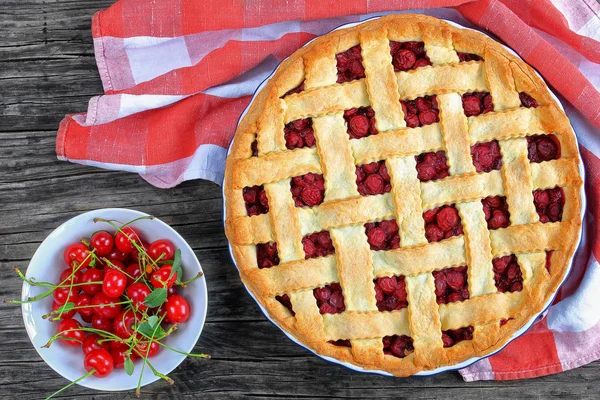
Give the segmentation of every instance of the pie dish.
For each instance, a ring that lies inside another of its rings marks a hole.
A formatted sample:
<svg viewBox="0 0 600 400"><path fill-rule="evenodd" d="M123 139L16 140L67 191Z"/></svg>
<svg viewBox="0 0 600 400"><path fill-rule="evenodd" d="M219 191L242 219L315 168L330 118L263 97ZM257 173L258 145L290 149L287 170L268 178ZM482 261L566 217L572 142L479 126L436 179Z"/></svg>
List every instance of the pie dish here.
<svg viewBox="0 0 600 400"><path fill-rule="evenodd" d="M453 27L433 17L404 14L384 17L319 37L287 58L256 97L239 125L228 157L224 187L226 202L226 232L244 284L281 328L316 353L367 369L383 370L400 377L457 363L498 350L547 303L564 278L578 240L581 212L579 158L575 138L568 120L531 67L482 34Z"/></svg>

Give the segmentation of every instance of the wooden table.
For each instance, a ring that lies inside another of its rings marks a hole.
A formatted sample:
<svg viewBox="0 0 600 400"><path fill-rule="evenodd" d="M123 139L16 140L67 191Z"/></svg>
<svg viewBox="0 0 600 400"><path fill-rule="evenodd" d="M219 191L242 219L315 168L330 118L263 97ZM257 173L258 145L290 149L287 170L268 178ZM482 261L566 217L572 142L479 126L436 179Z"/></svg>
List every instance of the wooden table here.
<svg viewBox="0 0 600 400"><path fill-rule="evenodd" d="M107 207L128 207L158 216L179 231L194 249L204 269L209 289L209 312L205 328L195 350L212 354L212 360L188 359L170 375L176 383L173 387L162 381L143 388L143 398L191 398L197 396L220 398L242 397L403 398L424 398L445 397L458 399L575 397L580 398L598 398L600 363L595 363L564 373L526 381L465 383L456 372L425 378L394 379L358 373L322 360L291 342L265 318L242 286L236 270L230 259L222 222L222 203L220 186L204 181L187 182L174 189L163 190L152 187L135 174L108 171L57 161L54 147L57 126L64 114L86 110L89 97L103 93L95 63L90 28L92 13L110 5L113 0L1 0L0 7L0 298L19 298L21 283L11 267L27 268L28 261L42 240L59 224L84 211ZM2 305L0 309L0 398L41 399L68 383L42 361L27 338L19 306ZM64 397L95 398L135 398L134 393L100 393L76 386L63 393Z"/></svg>

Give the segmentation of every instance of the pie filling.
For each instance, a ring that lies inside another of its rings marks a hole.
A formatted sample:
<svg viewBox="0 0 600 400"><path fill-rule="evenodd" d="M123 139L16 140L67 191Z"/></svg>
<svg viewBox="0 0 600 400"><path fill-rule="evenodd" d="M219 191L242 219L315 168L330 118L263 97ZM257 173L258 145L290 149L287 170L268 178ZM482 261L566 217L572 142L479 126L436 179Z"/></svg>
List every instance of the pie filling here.
<svg viewBox="0 0 600 400"><path fill-rule="evenodd" d="M390 53L392 57L392 62L395 72L410 70L425 66L432 65L426 53L424 46L424 42L418 42L414 41L406 42L402 42L390 41Z"/></svg>
<svg viewBox="0 0 600 400"><path fill-rule="evenodd" d="M524 107L529 108L533 108L538 107L538 102L534 99L528 94L524 92L519 92L519 97L521 102L521 106Z"/></svg>
<svg viewBox="0 0 600 400"><path fill-rule="evenodd" d="M510 225L510 214L508 210L508 205L506 202L506 197L502 196L493 196L482 199L483 210L487 223L488 229L494 229L505 228Z"/></svg>
<svg viewBox="0 0 600 400"><path fill-rule="evenodd" d="M258 156L258 141L255 139L251 144L251 150L253 158Z"/></svg>
<svg viewBox="0 0 600 400"><path fill-rule="evenodd" d="M384 354L394 356L402 359L414 351L413 343L413 339L411 337L404 335L393 335L391 336L385 336L382 338L383 346L383 350Z"/></svg>
<svg viewBox="0 0 600 400"><path fill-rule="evenodd" d="M280 97L283 98L289 95L299 93L305 90L304 85L304 81L302 81L298 86L290 90Z"/></svg>
<svg viewBox="0 0 600 400"><path fill-rule="evenodd" d="M551 259L554 252L554 250L549 250L551 251L546 251L546 261L545 266L548 272L550 273L551 271Z"/></svg>
<svg viewBox="0 0 600 400"><path fill-rule="evenodd" d="M497 140L492 140L494 141L479 143L471 146L471 154L473 163L478 173L483 172L487 173L493 170L500 170L502 163L502 158L499 144Z"/></svg>
<svg viewBox="0 0 600 400"><path fill-rule="evenodd" d="M275 297L277 301L278 301L283 305L291 312L292 316L295 316L295 313L292 308L291 300L287 294L283 294Z"/></svg>
<svg viewBox="0 0 600 400"><path fill-rule="evenodd" d="M284 135L286 143L286 147L291 150L297 148L309 147L314 147L316 143L313 127L312 120L311 118L306 118L293 121L285 125L284 130Z"/></svg>
<svg viewBox="0 0 600 400"><path fill-rule="evenodd" d="M360 165L356 167L356 183L359 194L363 196L381 194L386 193L391 191L391 185L390 181L391 179L388 173L385 161L374 162L367 164Z"/></svg>
<svg viewBox="0 0 600 400"><path fill-rule="evenodd" d="M419 97L413 100L400 100L404 116L405 122L409 128L413 128L432 124L439 121L439 112L438 108L437 97L435 95L431 96Z"/></svg>
<svg viewBox="0 0 600 400"><path fill-rule="evenodd" d="M345 309L344 298L341 287L339 283L333 283L313 290L313 294L316 299L320 314L334 314L343 312Z"/></svg>
<svg viewBox="0 0 600 400"><path fill-rule="evenodd" d="M531 162L538 163L558 159L561 157L560 144L555 135L543 135L533 135L527 137L528 151L528 157Z"/></svg>
<svg viewBox="0 0 600 400"><path fill-rule="evenodd" d="M278 255L277 244L274 242L270 242L268 243L260 243L256 245L257 261L258 266L260 269L265 268L269 268L278 265L280 261Z"/></svg>
<svg viewBox="0 0 600 400"><path fill-rule="evenodd" d="M243 190L243 196L248 216L252 216L267 213L269 210L268 199L265 191L263 185L259 186L245 187Z"/></svg>
<svg viewBox="0 0 600 400"><path fill-rule="evenodd" d="M399 248L400 239L398 234L399 230L398 226L395 220L385 220L384 221L368 223L364 224L366 236L371 249L372 250L387 250Z"/></svg>
<svg viewBox="0 0 600 400"><path fill-rule="evenodd" d="M447 165L447 161L445 151L441 150L436 152L423 153L415 157L417 164L416 166L418 179L423 182L439 180L449 176L449 166Z"/></svg>
<svg viewBox="0 0 600 400"><path fill-rule="evenodd" d="M462 101L464 113L467 117L474 116L487 113L493 111L494 109L492 98L489 92L470 92L462 95Z"/></svg>
<svg viewBox="0 0 600 400"><path fill-rule="evenodd" d="M482 57L476 54L469 53L457 52L458 57L460 62L479 61L483 61Z"/></svg>
<svg viewBox="0 0 600 400"><path fill-rule="evenodd" d="M337 83L342 83L360 79L365 77L365 71L362 62L361 48L359 44L343 52L336 54L337 76Z"/></svg>
<svg viewBox="0 0 600 400"><path fill-rule="evenodd" d="M556 187L551 189L545 189L535 190L533 193L535 207L539 217L540 222L544 223L562 221L563 208L565 203L565 195L563 189L560 187Z"/></svg>
<svg viewBox="0 0 600 400"><path fill-rule="evenodd" d="M425 236L429 242L436 242L455 236L463 234L463 230L460 217L454 204L450 205L446 205L425 211L423 215L425 223Z"/></svg>
<svg viewBox="0 0 600 400"><path fill-rule="evenodd" d="M510 292L521 291L523 287L523 280L522 273L516 255L512 254L502 257L496 258L492 260L495 284L499 292Z"/></svg>
<svg viewBox="0 0 600 400"><path fill-rule="evenodd" d="M370 107L360 107L358 108L352 108L344 111L343 116L347 126L347 132L351 139L358 139L378 134L379 133L375 125L375 111Z"/></svg>
<svg viewBox="0 0 600 400"><path fill-rule="evenodd" d="M472 340L473 338L474 326L468 326L457 329L451 330L446 330L442 332L443 347L446 348L454 346L457 343L466 340Z"/></svg>
<svg viewBox="0 0 600 400"><path fill-rule="evenodd" d="M340 339L341 340L329 341L327 342L329 343L336 346L345 347L351 348L352 346L350 340L346 340Z"/></svg>
<svg viewBox="0 0 600 400"><path fill-rule="evenodd" d="M304 206L312 207L321 204L324 199L324 191L325 193L323 175L310 173L304 175L293 177L291 180L291 191L296 207L306 207Z"/></svg>
<svg viewBox="0 0 600 400"><path fill-rule="evenodd" d="M335 253L335 251L330 235L329 231L323 231L315 233L305 236L302 240L302 242L305 255L305 259L328 256Z"/></svg>
<svg viewBox="0 0 600 400"><path fill-rule="evenodd" d="M377 306L379 311L390 311L399 310L408 306L405 278L404 276L392 276L388 277L382 277L374 280Z"/></svg>
<svg viewBox="0 0 600 400"><path fill-rule="evenodd" d="M435 288L436 300L438 304L445 304L469 299L470 294L469 293L467 281L467 266L459 266L461 267L447 268L432 273L435 280Z"/></svg>

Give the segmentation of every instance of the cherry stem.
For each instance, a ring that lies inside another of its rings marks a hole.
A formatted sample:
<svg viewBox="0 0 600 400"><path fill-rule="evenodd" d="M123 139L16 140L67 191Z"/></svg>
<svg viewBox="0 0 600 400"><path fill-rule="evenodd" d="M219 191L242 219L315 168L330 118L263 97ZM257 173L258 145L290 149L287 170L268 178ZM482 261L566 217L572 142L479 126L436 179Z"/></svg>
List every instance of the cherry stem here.
<svg viewBox="0 0 600 400"><path fill-rule="evenodd" d="M203 276L203 272L198 272L198 274L194 277L191 279L187 281L184 281L177 284L183 287L186 287L186 285L202 277Z"/></svg>
<svg viewBox="0 0 600 400"><path fill-rule="evenodd" d="M159 320L154 329L150 338L150 340L147 345L146 355L142 357L144 363L142 364L142 368L140 374L136 391L136 396L139 397L140 395L141 383L145 366L146 364L151 365L148 361L148 355L150 351L152 342L157 330L162 322L164 318L164 314ZM149 367L153 370L155 369L151 366Z"/></svg>
<svg viewBox="0 0 600 400"><path fill-rule="evenodd" d="M132 303L132 300L127 300L125 301L102 304L93 305L81 306L74 306L65 311L59 311L62 310L62 304L60 308L42 316L43 319L46 319L52 315L57 314L68 313L70 310L81 309L98 307L109 306L120 305L124 304L128 304ZM51 319L54 320L58 320L56 319Z"/></svg>
<svg viewBox="0 0 600 400"><path fill-rule="evenodd" d="M45 399L46 400L50 399L54 397L65 390L81 381L82 380L94 374L97 370L93 369L89 371L89 372L75 380L70 383L52 394Z"/></svg>

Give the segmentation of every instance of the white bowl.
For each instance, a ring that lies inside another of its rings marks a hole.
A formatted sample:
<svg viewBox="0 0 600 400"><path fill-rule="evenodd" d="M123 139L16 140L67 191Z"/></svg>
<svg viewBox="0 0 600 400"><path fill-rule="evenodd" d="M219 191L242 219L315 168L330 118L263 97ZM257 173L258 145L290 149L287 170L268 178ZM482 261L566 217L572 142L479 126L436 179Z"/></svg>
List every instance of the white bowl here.
<svg viewBox="0 0 600 400"><path fill-rule="evenodd" d="M104 229L114 231L108 223L93 223L94 218L114 219L125 222L148 214L133 210L112 208L91 211L72 218L54 230L42 243L33 256L26 273L27 278L34 277L37 281L56 282L60 274L66 267L63 257L63 252L67 245L77 242L82 238L89 238L95 231ZM49 296L39 301L22 305L23 318L29 338L40 355L49 366L69 381L73 381L86 373L83 364L84 355L80 347L71 347L56 341L48 348L42 348L56 332L58 322L52 322L41 318L51 310L53 297ZM163 341L166 345L187 353L192 352L204 325L207 312L207 289L204 276L191 283L184 289L178 292L190 303L191 313L189 320L180 325L179 329ZM183 270L183 280L189 280L202 271L200 264L190 246L175 230L156 217L154 220L141 220L131 224L149 242L162 238L169 239L181 251ZM79 385L98 390L109 391L130 390L136 388L142 366L141 360L136 360L134 373L131 377L122 369L115 369L108 377L98 378L91 376L78 382ZM157 356L150 359L153 366L161 373L168 374L187 357L162 347ZM32 286L24 282L22 290L22 300L42 293L47 289L37 286ZM144 386L159 379L146 365L141 383Z"/></svg>

